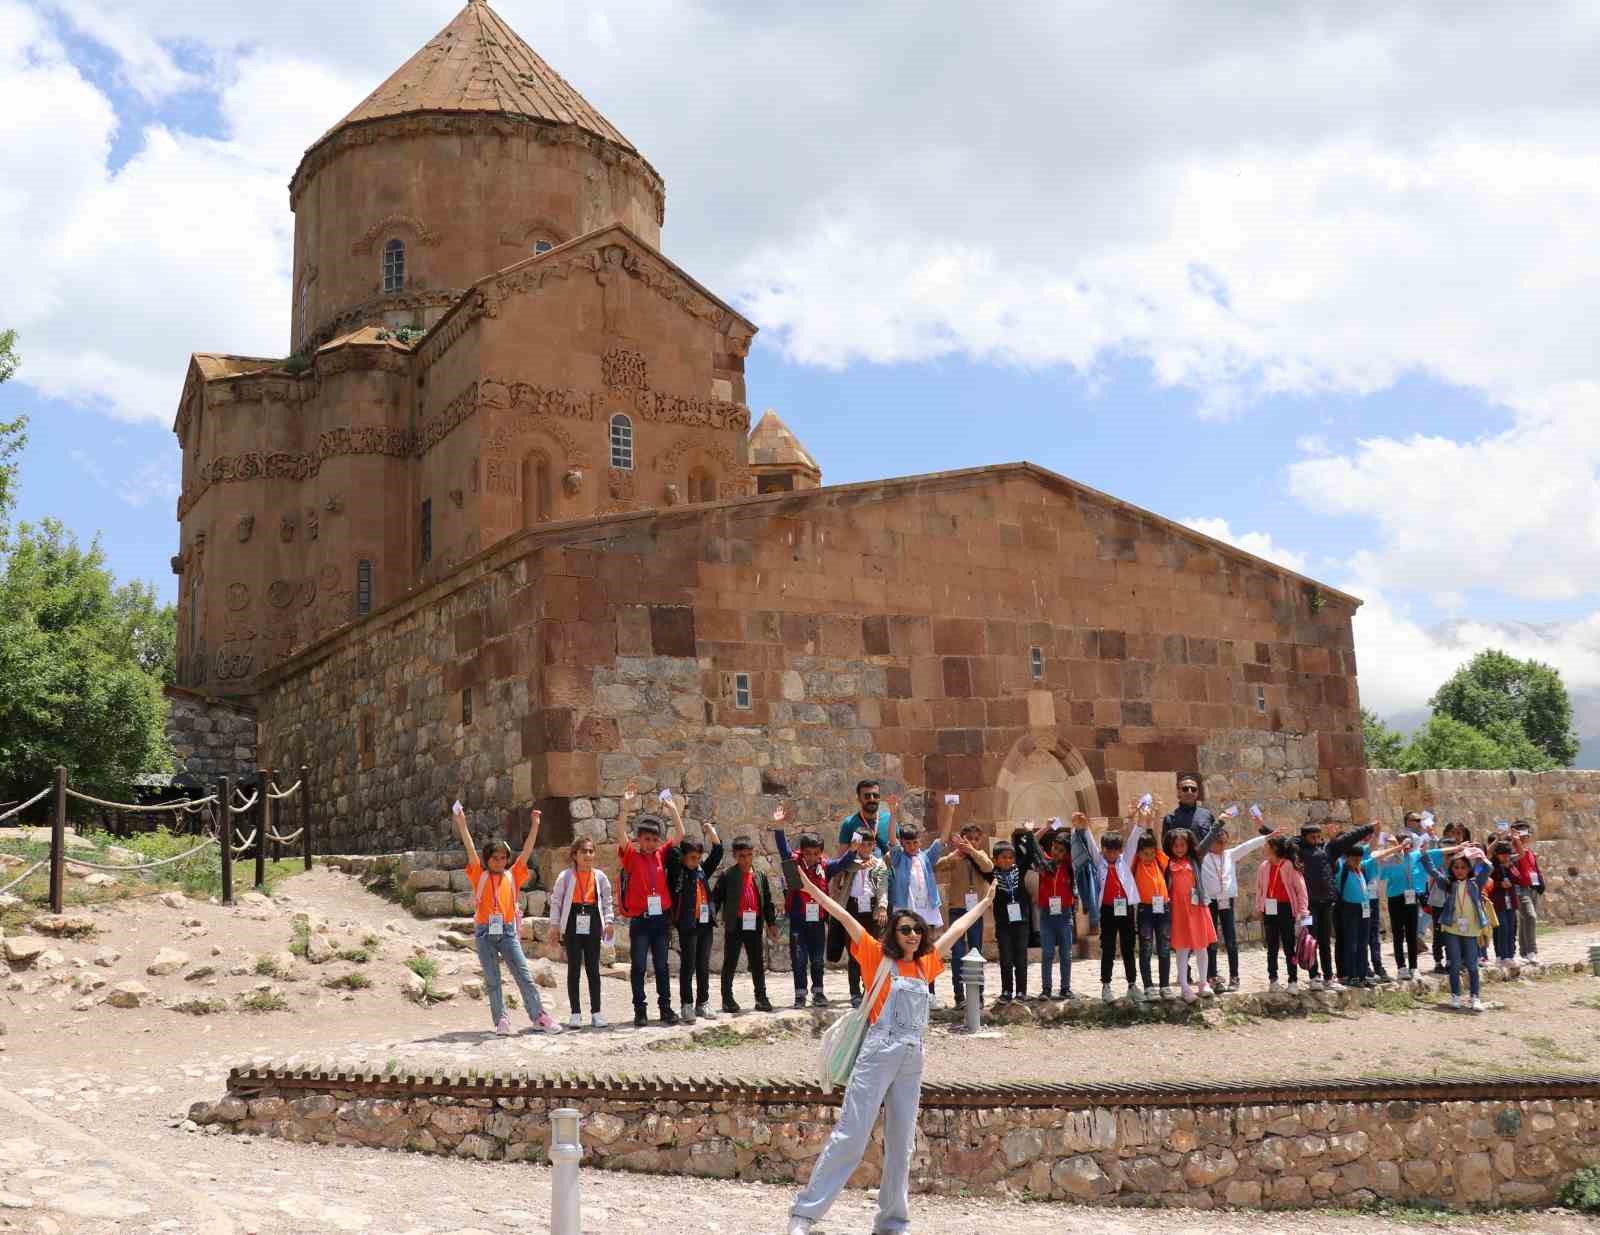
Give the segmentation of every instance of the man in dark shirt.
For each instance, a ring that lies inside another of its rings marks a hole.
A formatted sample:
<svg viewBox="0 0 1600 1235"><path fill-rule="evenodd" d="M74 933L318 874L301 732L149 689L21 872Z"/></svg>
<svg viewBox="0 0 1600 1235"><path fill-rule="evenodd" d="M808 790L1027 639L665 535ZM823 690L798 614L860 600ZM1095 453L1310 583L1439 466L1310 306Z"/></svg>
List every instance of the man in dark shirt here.
<svg viewBox="0 0 1600 1235"><path fill-rule="evenodd" d="M1214 814L1200 803L1200 786L1196 776L1185 774L1178 782L1178 806L1164 817L1162 825L1162 840L1170 829L1177 827L1188 828L1196 839L1202 838L1215 822Z"/></svg>

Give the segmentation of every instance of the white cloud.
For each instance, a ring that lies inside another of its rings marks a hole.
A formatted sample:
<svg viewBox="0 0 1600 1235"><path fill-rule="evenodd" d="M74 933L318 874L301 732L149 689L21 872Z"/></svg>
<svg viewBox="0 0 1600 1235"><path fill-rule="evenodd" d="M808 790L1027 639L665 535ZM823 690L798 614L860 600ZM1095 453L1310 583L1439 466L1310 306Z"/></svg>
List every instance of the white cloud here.
<svg viewBox="0 0 1600 1235"><path fill-rule="evenodd" d="M175 458L165 457L147 461L118 478L117 491L119 498L137 509L150 503L167 504L175 503L181 488L178 462Z"/></svg>
<svg viewBox="0 0 1600 1235"><path fill-rule="evenodd" d="M1192 517L1181 521L1184 525L1201 533L1278 564L1298 573L1309 573L1307 556L1275 544L1269 534L1261 532L1235 532L1226 519L1211 517Z"/></svg>

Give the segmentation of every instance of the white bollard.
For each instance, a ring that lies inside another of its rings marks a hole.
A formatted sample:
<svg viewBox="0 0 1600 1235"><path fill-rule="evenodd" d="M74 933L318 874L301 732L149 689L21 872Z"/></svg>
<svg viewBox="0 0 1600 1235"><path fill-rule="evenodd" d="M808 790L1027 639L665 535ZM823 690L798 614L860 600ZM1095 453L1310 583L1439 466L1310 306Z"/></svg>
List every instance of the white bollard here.
<svg viewBox="0 0 1600 1235"><path fill-rule="evenodd" d="M551 1235L581 1235L582 1226L579 1169L582 1153L580 1137L580 1111L570 1108L560 1108L551 1113L552 1210L551 1215Z"/></svg>

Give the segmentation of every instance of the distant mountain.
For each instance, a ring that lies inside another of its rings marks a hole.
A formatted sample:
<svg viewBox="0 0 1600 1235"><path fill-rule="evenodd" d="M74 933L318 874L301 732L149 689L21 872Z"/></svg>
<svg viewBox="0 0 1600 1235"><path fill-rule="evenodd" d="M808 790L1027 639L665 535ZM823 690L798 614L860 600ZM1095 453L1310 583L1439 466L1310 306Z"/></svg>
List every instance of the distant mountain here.
<svg viewBox="0 0 1600 1235"><path fill-rule="evenodd" d="M1573 767L1600 770L1600 684L1580 685L1571 670L1575 662L1592 664L1600 655L1600 628L1593 623L1563 623L1487 622L1456 620L1436 625L1428 630L1429 637L1444 647L1460 648L1462 664L1484 648L1495 647L1521 659L1535 658L1560 669L1573 707L1574 724L1580 739L1580 749ZM1388 715L1381 718L1390 726L1408 737L1428 721L1431 711L1425 706Z"/></svg>

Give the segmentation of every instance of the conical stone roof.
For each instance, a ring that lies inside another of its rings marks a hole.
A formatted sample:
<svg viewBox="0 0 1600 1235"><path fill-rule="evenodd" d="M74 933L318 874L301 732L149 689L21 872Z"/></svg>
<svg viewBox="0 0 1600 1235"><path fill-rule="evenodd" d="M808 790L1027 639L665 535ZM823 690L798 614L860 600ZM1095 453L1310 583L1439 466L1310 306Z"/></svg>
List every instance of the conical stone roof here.
<svg viewBox="0 0 1600 1235"><path fill-rule="evenodd" d="M577 126L637 154L634 145L524 42L484 0L469 0L462 12L320 140L350 125L407 114L424 113L497 113Z"/></svg>
<svg viewBox="0 0 1600 1235"><path fill-rule="evenodd" d="M772 409L767 409L751 433L748 443L748 456L750 464L776 467L795 466L820 474L820 467L794 434Z"/></svg>

